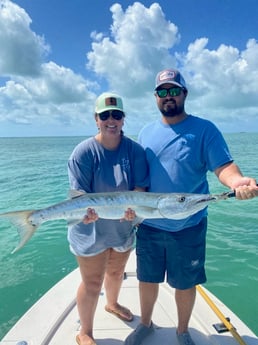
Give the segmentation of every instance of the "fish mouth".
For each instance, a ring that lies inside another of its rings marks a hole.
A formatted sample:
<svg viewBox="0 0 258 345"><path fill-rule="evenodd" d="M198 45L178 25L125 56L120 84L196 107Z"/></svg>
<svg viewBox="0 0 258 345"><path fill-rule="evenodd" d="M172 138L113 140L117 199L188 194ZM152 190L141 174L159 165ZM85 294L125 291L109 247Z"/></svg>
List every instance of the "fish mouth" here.
<svg viewBox="0 0 258 345"><path fill-rule="evenodd" d="M210 197L206 197L201 199L196 202L198 204L205 202L214 201L215 201L218 199L214 196L208 196Z"/></svg>

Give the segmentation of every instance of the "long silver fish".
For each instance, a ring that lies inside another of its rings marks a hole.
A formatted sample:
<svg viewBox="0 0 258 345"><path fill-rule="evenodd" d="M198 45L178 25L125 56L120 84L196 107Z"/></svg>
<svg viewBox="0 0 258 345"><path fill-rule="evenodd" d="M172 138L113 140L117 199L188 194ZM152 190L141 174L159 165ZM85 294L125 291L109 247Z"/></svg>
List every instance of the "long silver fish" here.
<svg viewBox="0 0 258 345"><path fill-rule="evenodd" d="M220 200L224 200L234 196L234 192L230 192L217 195L213 194L157 193L128 191L124 192L96 193L83 194L79 196L50 206L46 208L35 210L28 210L9 212L0 214L0 218L7 218L11 223L17 227L20 240L17 246L12 252L13 253L23 247L42 223L52 220L62 219L67 220L68 224L74 224L78 223L82 220L86 213L87 208L94 208L100 218L109 219L119 219L123 218L125 212L129 207L135 211L137 216L136 222L140 222L144 219L156 218L183 219L198 212L206 207L211 203Z"/></svg>

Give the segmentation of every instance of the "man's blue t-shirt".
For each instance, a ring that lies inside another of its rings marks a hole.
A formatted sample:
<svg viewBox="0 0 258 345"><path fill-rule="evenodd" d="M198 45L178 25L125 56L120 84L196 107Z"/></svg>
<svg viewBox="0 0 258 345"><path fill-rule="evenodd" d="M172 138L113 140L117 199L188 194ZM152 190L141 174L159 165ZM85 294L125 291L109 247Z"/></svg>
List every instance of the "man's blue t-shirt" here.
<svg viewBox="0 0 258 345"><path fill-rule="evenodd" d="M207 120L192 115L188 115L185 120L175 125L166 125L160 119L144 127L139 134L139 142L145 149L150 172L150 192L178 193L209 193L209 188L207 178L207 172L212 171L232 161L232 158L227 145L221 133L214 124ZM207 210L203 210L194 215L182 220L158 219L144 220L145 224L168 231L178 231L191 226L198 224L203 217L207 214Z"/></svg>

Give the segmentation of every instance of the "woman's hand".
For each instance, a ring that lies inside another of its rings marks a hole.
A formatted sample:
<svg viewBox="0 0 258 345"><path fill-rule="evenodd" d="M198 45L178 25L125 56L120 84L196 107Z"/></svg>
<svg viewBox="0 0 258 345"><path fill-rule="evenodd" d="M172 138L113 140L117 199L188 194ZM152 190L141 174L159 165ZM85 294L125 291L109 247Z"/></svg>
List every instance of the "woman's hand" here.
<svg viewBox="0 0 258 345"><path fill-rule="evenodd" d="M84 216L83 221L84 224L88 224L94 222L99 219L98 215L93 208L88 208L87 211L86 215ZM124 216L120 221L131 221L135 219L136 215L135 211L130 208L129 208L125 211Z"/></svg>
<svg viewBox="0 0 258 345"><path fill-rule="evenodd" d="M88 208L87 211L86 215L84 217L82 222L85 224L88 224L94 222L99 218L97 213L96 213L94 209L90 208Z"/></svg>
<svg viewBox="0 0 258 345"><path fill-rule="evenodd" d="M124 216L120 221L133 221L135 219L136 215L135 211L130 208L129 208L125 211Z"/></svg>

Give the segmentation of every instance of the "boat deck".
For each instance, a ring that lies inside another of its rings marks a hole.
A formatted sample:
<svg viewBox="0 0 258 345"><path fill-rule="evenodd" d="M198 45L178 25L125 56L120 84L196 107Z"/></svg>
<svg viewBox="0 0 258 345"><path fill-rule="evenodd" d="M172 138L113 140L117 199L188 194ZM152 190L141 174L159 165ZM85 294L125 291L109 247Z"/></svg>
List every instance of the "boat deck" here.
<svg viewBox="0 0 258 345"><path fill-rule="evenodd" d="M80 274L78 268L58 283L41 298L17 323L0 342L1 345L69 345L76 344L75 338L79 330L80 324L75 299L76 291L80 281ZM125 338L139 323L140 314L138 290L138 283L135 273L135 257L133 253L126 268L127 275L121 290L119 302L131 309L135 316L133 322L124 322L104 310L105 302L105 290L101 292L95 318L94 335L97 345L122 345ZM155 325L155 331L142 345L177 345L176 334L177 315L174 299L174 290L169 288L167 284L160 284L160 289L158 301L155 306L153 321ZM217 316L201 295L198 292L196 302L190 323L190 330L193 340L199 345L234 345L239 344L229 331L218 334L212 325L221 322ZM243 340L242 344L253 345L258 345L258 339L242 321L219 300L205 289L205 293L209 296L223 314L228 317Z"/></svg>

